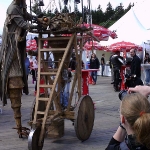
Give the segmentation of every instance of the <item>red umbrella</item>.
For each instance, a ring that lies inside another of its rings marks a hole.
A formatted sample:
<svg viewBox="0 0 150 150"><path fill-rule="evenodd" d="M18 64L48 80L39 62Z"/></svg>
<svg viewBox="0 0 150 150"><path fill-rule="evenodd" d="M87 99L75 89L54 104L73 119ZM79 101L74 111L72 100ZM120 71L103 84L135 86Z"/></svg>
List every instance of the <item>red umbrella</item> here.
<svg viewBox="0 0 150 150"><path fill-rule="evenodd" d="M94 24L89 24L83 23L85 24L77 25L83 28L85 28L90 29L91 27L91 31L96 38L101 41L108 41L109 37L113 38L113 39L117 38L117 36L115 32L111 31L108 29L98 25ZM88 33L84 33L84 36L88 38L89 38L89 34ZM63 36L71 36L71 34L63 34ZM79 33L78 35L80 35Z"/></svg>
<svg viewBox="0 0 150 150"><path fill-rule="evenodd" d="M86 29L91 28L92 28L93 35L97 37L100 41L108 41L109 37L113 38L113 39L117 38L117 34L113 31L110 31L110 30L99 25L93 24L88 24L85 23L80 25L82 27L88 28Z"/></svg>
<svg viewBox="0 0 150 150"><path fill-rule="evenodd" d="M134 48L138 50L138 51L142 51L143 48L140 46L130 42L121 41L123 42L118 42L110 45L109 47L108 45L108 49L111 51L115 51L113 52L118 51L124 51L128 52L132 49Z"/></svg>
<svg viewBox="0 0 150 150"><path fill-rule="evenodd" d="M36 40L34 39L30 40L27 40L26 45L26 51L32 50L35 51L37 50L37 47Z"/></svg>
<svg viewBox="0 0 150 150"><path fill-rule="evenodd" d="M89 50L93 50L91 49L98 50L104 50L107 48L105 46L101 46L99 42L95 41L87 41L84 46L84 49Z"/></svg>

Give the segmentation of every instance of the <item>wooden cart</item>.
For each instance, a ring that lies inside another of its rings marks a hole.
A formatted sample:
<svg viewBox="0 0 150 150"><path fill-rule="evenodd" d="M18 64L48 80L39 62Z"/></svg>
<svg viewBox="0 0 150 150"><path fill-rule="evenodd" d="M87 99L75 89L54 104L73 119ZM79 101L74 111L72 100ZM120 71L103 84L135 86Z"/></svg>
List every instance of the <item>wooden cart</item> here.
<svg viewBox="0 0 150 150"><path fill-rule="evenodd" d="M81 64L82 58L81 58L83 47L83 39L82 35L77 37L77 32L71 33L71 36L61 36L61 34L57 34L51 37L49 33L47 38L43 38L44 33L45 34L49 32L43 32L39 33L38 42L38 70L37 91L35 104L33 107L30 124L32 129L31 130L28 139L28 150L42 150L43 145L45 136L58 137L62 137L64 132L64 119L68 119L72 121L75 129L76 135L79 140L83 141L87 140L90 136L93 128L94 120L94 107L92 99L89 95L82 95L82 81ZM68 68L68 67L73 50L75 50L76 59L77 63L76 69L70 86L70 91L68 104L67 109L63 109L60 102L61 94L62 91L65 86L65 83L63 79L64 73ZM55 68L48 68L48 57L50 52L52 52L54 56L54 61L53 61ZM43 48L43 44L45 40L48 41L48 48ZM40 88L44 88L44 94L40 95ZM41 77L44 81L44 84L40 84ZM76 46L79 45L79 48Z"/></svg>

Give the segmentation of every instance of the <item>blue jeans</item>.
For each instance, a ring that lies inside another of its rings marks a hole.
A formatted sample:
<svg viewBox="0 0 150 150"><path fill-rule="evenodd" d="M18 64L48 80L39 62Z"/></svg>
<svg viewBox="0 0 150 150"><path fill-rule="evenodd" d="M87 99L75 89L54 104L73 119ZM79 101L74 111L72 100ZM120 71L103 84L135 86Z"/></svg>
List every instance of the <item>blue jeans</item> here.
<svg viewBox="0 0 150 150"><path fill-rule="evenodd" d="M65 107L69 106L68 105L69 96L70 82L66 81L65 86L62 90L61 92L60 99L61 104Z"/></svg>
<svg viewBox="0 0 150 150"><path fill-rule="evenodd" d="M101 69L101 75L103 76L104 71L105 69L105 65L101 65L101 67L102 71Z"/></svg>
<svg viewBox="0 0 150 150"><path fill-rule="evenodd" d="M145 84L150 84L150 69L146 69L145 72L146 76L145 80Z"/></svg>
<svg viewBox="0 0 150 150"><path fill-rule="evenodd" d="M97 79L97 71L92 71L91 74L91 76L94 82L96 83Z"/></svg>

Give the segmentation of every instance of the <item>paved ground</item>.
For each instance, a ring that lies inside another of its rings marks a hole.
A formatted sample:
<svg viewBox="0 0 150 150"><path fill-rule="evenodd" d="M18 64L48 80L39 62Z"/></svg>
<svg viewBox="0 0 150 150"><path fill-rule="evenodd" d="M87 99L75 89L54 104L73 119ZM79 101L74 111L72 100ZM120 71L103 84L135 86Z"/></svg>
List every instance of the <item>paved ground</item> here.
<svg viewBox="0 0 150 150"><path fill-rule="evenodd" d="M59 139L49 139L45 138L45 140L43 150L58 150L56 149L65 150L104 150L106 147L109 141L119 124L119 117L118 110L120 101L119 100L118 96L118 92L116 93L113 89L111 84L110 83L110 77L104 77L98 76L98 80L96 85L89 85L90 95L95 103L96 108L95 111L95 120L93 129L92 133L90 137L87 141L83 142L79 141L76 136L74 128L71 121L67 120L65 122L65 136ZM13 112L11 108L10 107L10 102L8 99L8 104L7 106L3 108L3 112L0 116L0 150L28 150L28 145L27 138L21 139L19 139L17 134L15 130L11 128L15 126L15 123L13 117ZM27 123L29 120L31 106L34 99L34 86L31 82L31 78L30 76L29 85L30 95L23 95L22 100L22 116L23 126L27 126L28 127Z"/></svg>

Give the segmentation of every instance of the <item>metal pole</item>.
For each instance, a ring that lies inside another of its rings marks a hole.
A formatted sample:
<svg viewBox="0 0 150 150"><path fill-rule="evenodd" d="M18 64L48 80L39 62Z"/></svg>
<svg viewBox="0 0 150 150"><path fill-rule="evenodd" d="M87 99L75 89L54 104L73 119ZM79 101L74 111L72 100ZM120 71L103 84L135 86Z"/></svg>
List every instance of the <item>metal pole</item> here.
<svg viewBox="0 0 150 150"><path fill-rule="evenodd" d="M32 11L31 4L31 0L30 1L30 13L32 16ZM31 19L31 23L32 25L32 21Z"/></svg>
<svg viewBox="0 0 150 150"><path fill-rule="evenodd" d="M32 13L31 8L31 0L30 1L30 15Z"/></svg>
<svg viewBox="0 0 150 150"><path fill-rule="evenodd" d="M84 22L84 15L83 4L83 0L81 0L82 10L82 21L83 19L82 25Z"/></svg>

